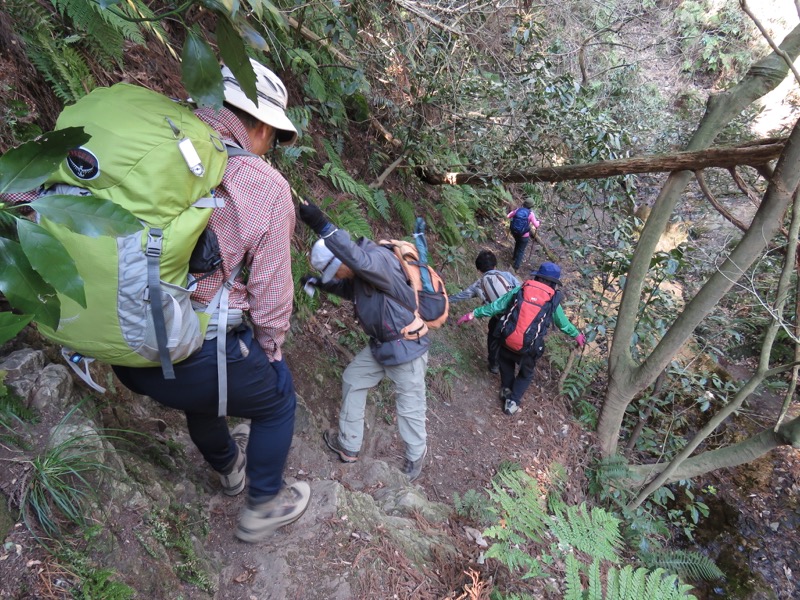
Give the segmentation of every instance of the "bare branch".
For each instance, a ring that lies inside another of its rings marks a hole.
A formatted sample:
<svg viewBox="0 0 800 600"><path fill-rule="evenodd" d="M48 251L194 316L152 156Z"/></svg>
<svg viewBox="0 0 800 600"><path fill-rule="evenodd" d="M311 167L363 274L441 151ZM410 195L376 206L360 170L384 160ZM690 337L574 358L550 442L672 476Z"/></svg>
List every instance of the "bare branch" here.
<svg viewBox="0 0 800 600"><path fill-rule="evenodd" d="M429 14L415 3L409 0L394 0L396 4L410 11L438 28L442 29L458 37L462 36L464 32L448 25L440 21Z"/></svg>
<svg viewBox="0 0 800 600"><path fill-rule="evenodd" d="M760 197L751 186L746 183L738 173L735 167L728 170L740 190L745 193L753 205L757 208L760 203Z"/></svg>
<svg viewBox="0 0 800 600"><path fill-rule="evenodd" d="M780 49L778 45L774 41L761 23L752 12L747 5L746 0L739 0L741 8L751 19L759 30L774 52L784 60L793 74L797 82L800 83L800 73L795 67L792 60L787 53ZM795 0L796 5L800 6L797 0ZM800 8L797 9L800 13Z"/></svg>
<svg viewBox="0 0 800 600"><path fill-rule="evenodd" d="M388 176L397 169L398 166L404 161L406 157L405 153L404 153L389 165L377 179L372 183L368 185L372 189L379 189L383 184Z"/></svg>
<svg viewBox="0 0 800 600"><path fill-rule="evenodd" d="M709 188L702 171L697 171L695 174L697 181L703 193L714 208L727 220L743 232L747 232L747 226L732 215L716 198Z"/></svg>

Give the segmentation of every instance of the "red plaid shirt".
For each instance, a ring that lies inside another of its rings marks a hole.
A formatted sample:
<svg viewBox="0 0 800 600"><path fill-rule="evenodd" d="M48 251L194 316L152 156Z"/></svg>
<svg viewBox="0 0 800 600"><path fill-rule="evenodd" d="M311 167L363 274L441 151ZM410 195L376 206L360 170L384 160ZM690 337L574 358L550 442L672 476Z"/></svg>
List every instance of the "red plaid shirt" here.
<svg viewBox="0 0 800 600"><path fill-rule="evenodd" d="M192 298L199 302L208 303L236 265L243 261L249 272L246 286L237 279L230 294L230 307L248 312L256 338L271 361L281 359L281 347L288 329L293 304L293 283L290 264L290 243L295 225L295 212L288 183L278 171L260 158L244 156L231 158L220 185L216 189L216 196L226 201L225 207L213 209L209 225L218 237L223 259L222 270L202 280ZM196 111L197 116L220 133L223 139L235 142L248 152L252 150L250 139L240 120L231 112L224 108L218 112L212 109L200 109Z"/></svg>

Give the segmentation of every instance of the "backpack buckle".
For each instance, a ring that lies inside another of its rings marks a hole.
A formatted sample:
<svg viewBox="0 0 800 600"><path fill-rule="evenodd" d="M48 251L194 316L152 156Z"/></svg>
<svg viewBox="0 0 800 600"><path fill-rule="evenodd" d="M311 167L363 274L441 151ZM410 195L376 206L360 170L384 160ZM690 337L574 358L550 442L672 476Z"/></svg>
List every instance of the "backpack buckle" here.
<svg viewBox="0 0 800 600"><path fill-rule="evenodd" d="M147 244L145 251L145 255L148 257L159 257L162 253L163 234L161 229L149 229Z"/></svg>

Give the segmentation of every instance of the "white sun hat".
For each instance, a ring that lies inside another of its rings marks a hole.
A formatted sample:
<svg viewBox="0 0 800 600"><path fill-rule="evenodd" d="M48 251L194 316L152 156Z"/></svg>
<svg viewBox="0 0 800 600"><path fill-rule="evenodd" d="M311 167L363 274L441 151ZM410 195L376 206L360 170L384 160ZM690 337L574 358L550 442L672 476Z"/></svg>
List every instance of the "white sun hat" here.
<svg viewBox="0 0 800 600"><path fill-rule="evenodd" d="M222 72L225 102L240 109L276 129L279 144L288 146L294 144L298 136L296 128L285 113L288 102L288 95L285 87L280 78L268 68L251 58L250 62L256 76L256 84L258 103L251 101L245 94L229 68L223 64Z"/></svg>
<svg viewBox="0 0 800 600"><path fill-rule="evenodd" d="M321 272L321 277L322 283L326 283L333 279L342 263L327 247L324 239L320 239L313 245L310 260L312 267Z"/></svg>

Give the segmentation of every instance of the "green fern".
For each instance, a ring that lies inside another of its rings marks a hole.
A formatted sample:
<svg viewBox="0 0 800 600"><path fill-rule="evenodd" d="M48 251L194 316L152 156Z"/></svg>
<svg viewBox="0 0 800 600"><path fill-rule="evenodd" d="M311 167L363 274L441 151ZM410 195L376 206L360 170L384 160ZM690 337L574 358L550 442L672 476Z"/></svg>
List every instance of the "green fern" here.
<svg viewBox="0 0 800 600"><path fill-rule="evenodd" d="M685 600L696 598L688 593L693 587L680 582L676 575L667 575L663 569L650 570L643 568L634 569L631 565L620 569L610 568L606 577L606 590L604 595L599 561L594 561L587 571L588 588L584 589L581 579L581 564L574 556L569 555L566 560L566 575L564 600Z"/></svg>
<svg viewBox="0 0 800 600"><path fill-rule="evenodd" d="M398 194L391 194L391 203L400 220L404 231L413 231L416 222L417 210L415 205L405 197Z"/></svg>
<svg viewBox="0 0 800 600"><path fill-rule="evenodd" d="M350 199L340 201L334 206L328 201L321 202L321 206L336 225L340 228L349 232L351 236L355 239L362 237L372 238L372 232L370 224L363 216L360 208L356 202Z"/></svg>
<svg viewBox="0 0 800 600"><path fill-rule="evenodd" d="M337 140L337 147L335 147L331 141L327 139L323 139L322 142L328 156L329 161L340 170L344 171L345 169L341 156L343 150L343 146L341 140Z"/></svg>
<svg viewBox="0 0 800 600"><path fill-rule="evenodd" d="M26 51L29 57L38 70L50 84L57 97L66 103L76 102L97 85L82 55L69 45L68 40L54 39L48 29L42 29L23 36L26 42Z"/></svg>
<svg viewBox="0 0 800 600"><path fill-rule="evenodd" d="M563 510L558 510L554 515L550 524L550 529L557 537L562 546L566 545L583 552L595 558L618 563L618 553L622 546L622 538L619 528L622 521L603 509L595 506L590 511L583 502L580 506L568 506Z"/></svg>
<svg viewBox="0 0 800 600"><path fill-rule="evenodd" d="M324 177L328 178L338 190L344 192L364 201L370 211L382 217L387 221L390 219L389 210L389 205L384 192L382 190L374 191L363 183L355 180L342 168L331 162L325 164L319 174Z"/></svg>
<svg viewBox="0 0 800 600"><path fill-rule="evenodd" d="M566 396L573 402L579 399L592 382L594 382L598 375L604 367L605 363L599 360L587 360L582 362L577 367L573 367L567 375L564 381L561 393Z"/></svg>
<svg viewBox="0 0 800 600"><path fill-rule="evenodd" d="M651 569L658 568L663 568L669 571L687 579L712 581L724 578L724 574L712 560L700 553L680 550L665 551L642 553L641 558L644 566Z"/></svg>

